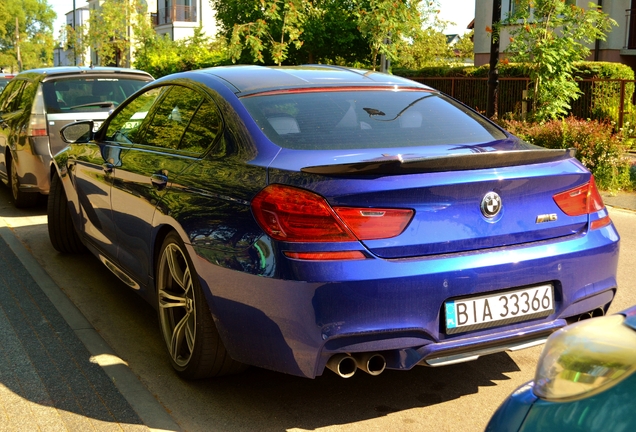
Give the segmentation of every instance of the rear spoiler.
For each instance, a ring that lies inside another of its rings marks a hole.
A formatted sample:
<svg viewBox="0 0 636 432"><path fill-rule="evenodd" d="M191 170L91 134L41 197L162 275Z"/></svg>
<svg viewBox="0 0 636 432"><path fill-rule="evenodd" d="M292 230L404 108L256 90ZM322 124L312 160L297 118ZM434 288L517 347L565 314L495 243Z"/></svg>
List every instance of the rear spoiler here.
<svg viewBox="0 0 636 432"><path fill-rule="evenodd" d="M350 163L304 167L301 171L307 173L324 175L341 176L360 174L373 175L389 175L473 170L505 167L552 162L573 158L575 154L575 149L532 149L530 150L522 150L487 152L440 156L436 157L403 159L400 155L373 160Z"/></svg>

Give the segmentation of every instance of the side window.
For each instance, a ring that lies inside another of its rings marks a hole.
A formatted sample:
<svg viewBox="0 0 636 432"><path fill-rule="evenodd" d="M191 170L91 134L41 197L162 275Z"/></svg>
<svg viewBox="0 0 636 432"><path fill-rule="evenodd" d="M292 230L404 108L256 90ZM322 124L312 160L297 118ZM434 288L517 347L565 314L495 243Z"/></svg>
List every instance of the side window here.
<svg viewBox="0 0 636 432"><path fill-rule="evenodd" d="M19 96L24 85L26 81L22 80L15 79L10 82L2 93L0 99L0 112L12 112L17 110L17 105L19 101Z"/></svg>
<svg viewBox="0 0 636 432"><path fill-rule="evenodd" d="M200 154L206 151L219 132L222 126L222 120L218 109L214 103L206 99L200 106L190 123L183 136L179 149L194 153Z"/></svg>
<svg viewBox="0 0 636 432"><path fill-rule="evenodd" d="M160 101L159 105L155 111L152 119L149 123L142 142L145 144L160 147L174 149L178 149L181 139L186 128L203 100L203 97L197 92L188 88L177 86L173 86L165 97Z"/></svg>
<svg viewBox="0 0 636 432"><path fill-rule="evenodd" d="M161 94L164 87L157 87L149 90L139 95L131 101L117 114L111 119L106 132L106 140L124 143L134 143L139 141L139 130L151 107Z"/></svg>

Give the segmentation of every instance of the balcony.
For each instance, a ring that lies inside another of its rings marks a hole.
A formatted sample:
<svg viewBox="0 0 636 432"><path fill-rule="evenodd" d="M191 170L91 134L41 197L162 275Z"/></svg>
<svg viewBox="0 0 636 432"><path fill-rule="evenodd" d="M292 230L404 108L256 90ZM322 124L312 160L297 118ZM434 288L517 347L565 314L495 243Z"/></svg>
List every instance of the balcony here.
<svg viewBox="0 0 636 432"><path fill-rule="evenodd" d="M154 26L158 26L178 22L197 22L197 10L196 6L173 5L172 7L159 9L157 13L152 13L151 15L152 21Z"/></svg>

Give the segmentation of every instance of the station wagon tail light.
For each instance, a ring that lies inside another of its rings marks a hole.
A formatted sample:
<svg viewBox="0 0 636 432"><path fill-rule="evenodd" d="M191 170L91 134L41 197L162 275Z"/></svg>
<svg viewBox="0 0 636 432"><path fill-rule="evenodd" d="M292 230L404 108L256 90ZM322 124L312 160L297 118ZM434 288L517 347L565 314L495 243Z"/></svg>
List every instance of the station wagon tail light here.
<svg viewBox="0 0 636 432"><path fill-rule="evenodd" d="M533 390L538 397L549 400L571 400L593 395L618 383L636 371L636 331L624 324L625 318L621 315L611 315L582 321L559 330L549 337L538 363Z"/></svg>
<svg viewBox="0 0 636 432"><path fill-rule="evenodd" d="M42 88L40 87L37 93L32 107L27 135L33 137L44 136L48 136L48 129L47 127L45 109Z"/></svg>
<svg viewBox="0 0 636 432"><path fill-rule="evenodd" d="M251 204L253 213L258 223L269 236L275 239L290 242L336 242L379 239L395 237L402 233L412 218L413 210L407 209L333 207L321 196L310 191L288 186L275 184L267 187L257 194Z"/></svg>
<svg viewBox="0 0 636 432"><path fill-rule="evenodd" d="M605 208L602 198L595 183L594 177L591 176L590 181L585 184L561 193L554 195L553 199L562 211L569 216L577 216L599 212ZM592 222L590 228L597 229L607 225L611 222L609 215L605 215L599 219Z"/></svg>

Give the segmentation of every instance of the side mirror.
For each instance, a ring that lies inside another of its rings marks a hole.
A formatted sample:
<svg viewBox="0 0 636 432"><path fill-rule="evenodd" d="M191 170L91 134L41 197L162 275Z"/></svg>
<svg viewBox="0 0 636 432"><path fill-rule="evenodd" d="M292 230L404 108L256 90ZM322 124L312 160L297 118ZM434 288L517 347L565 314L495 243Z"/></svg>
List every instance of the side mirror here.
<svg viewBox="0 0 636 432"><path fill-rule="evenodd" d="M79 122L71 123L61 128L60 134L64 142L71 144L78 143L88 143L92 139L93 135L93 128L94 126L93 121L81 121Z"/></svg>

